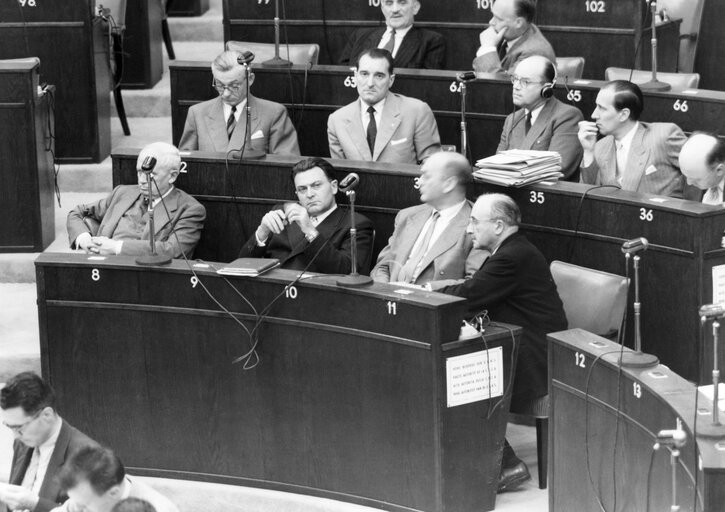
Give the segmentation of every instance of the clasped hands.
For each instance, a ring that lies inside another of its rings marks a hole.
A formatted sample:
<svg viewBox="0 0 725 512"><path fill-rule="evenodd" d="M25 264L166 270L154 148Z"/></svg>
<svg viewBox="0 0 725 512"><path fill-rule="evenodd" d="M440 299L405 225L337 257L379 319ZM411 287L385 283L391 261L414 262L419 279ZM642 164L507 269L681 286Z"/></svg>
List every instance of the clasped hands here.
<svg viewBox="0 0 725 512"><path fill-rule="evenodd" d="M314 233L315 230L308 212L304 207L297 203L285 203L284 210L280 209L272 210L264 215L256 232L256 236L259 241L264 242L269 238L271 234L280 234L286 227L290 223L295 222L298 224L302 232L306 235Z"/></svg>
<svg viewBox="0 0 725 512"><path fill-rule="evenodd" d="M85 232L78 236L76 240L76 246L83 250L88 254L111 255L118 254L122 241L118 240L114 240L105 236L93 236L89 233Z"/></svg>
<svg viewBox="0 0 725 512"><path fill-rule="evenodd" d="M0 502L6 504L9 510L16 511L26 511L33 510L36 506L39 500L38 496L28 489L19 485L0 483Z"/></svg>

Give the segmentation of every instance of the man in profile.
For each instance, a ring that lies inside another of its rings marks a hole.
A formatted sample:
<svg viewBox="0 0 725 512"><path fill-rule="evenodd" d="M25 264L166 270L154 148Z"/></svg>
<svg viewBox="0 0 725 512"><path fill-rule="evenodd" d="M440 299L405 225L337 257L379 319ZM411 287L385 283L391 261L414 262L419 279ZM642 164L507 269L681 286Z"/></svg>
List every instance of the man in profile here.
<svg viewBox="0 0 725 512"><path fill-rule="evenodd" d="M394 231L387 245L381 252L370 277L379 282L401 282L424 285L435 281L438 285L451 284L471 276L481 265L489 253L474 249L470 235L465 232L471 210L471 203L466 200L466 185L471 181L472 173L471 166L465 157L457 153L440 152L431 156L421 167L419 182L420 197L423 204L401 210L396 217Z"/></svg>
<svg viewBox="0 0 725 512"><path fill-rule="evenodd" d="M3 424L12 431L15 437L9 484L0 484L0 503L4 503L10 510L27 510L33 512L46 512L58 506L67 499L67 495L62 491L57 479L61 467L79 448L96 443L60 417L56 409L54 389L33 372L25 372L12 377L0 391L0 414Z"/></svg>
<svg viewBox="0 0 725 512"><path fill-rule="evenodd" d="M444 39L439 33L414 26L414 17L421 7L420 0L381 0L381 9L386 21L385 27L357 29L349 40L339 63L343 65L350 65L355 63L358 57L363 51L373 48L387 49L393 57L395 68L410 68L443 69L445 65L446 44Z"/></svg>
<svg viewBox="0 0 725 512"><path fill-rule="evenodd" d="M71 248L80 249L89 254L112 255L151 255L149 217L149 203L153 209L155 234L155 249L157 254L178 258L185 256L190 257L200 237L206 214L204 206L192 197L174 186L181 167L181 159L178 149L170 144L157 142L144 147L138 155L137 166L138 185L119 185L105 198L95 202L77 206L68 214L67 227ZM153 176L152 198L148 193L148 177ZM152 170L144 170L142 166L154 161Z"/></svg>
<svg viewBox="0 0 725 512"><path fill-rule="evenodd" d="M415 164L440 150L440 139L436 122L430 107L422 101L389 92L395 78L393 71L393 60L388 50L375 48L363 52L359 57L355 76L359 97L356 101L333 112L328 118L328 139L331 158L382 162Z"/></svg>
<svg viewBox="0 0 725 512"><path fill-rule="evenodd" d="M471 278L452 286L432 286L440 292L466 298L468 302L468 315L472 317L481 314L485 309L491 321L514 324L523 328L516 366L510 410L514 412L524 410L532 401L542 400L548 393L547 333L566 330L568 325L562 303L545 257L519 230L521 215L517 204L509 196L502 194L484 194L478 198L473 207L468 228L475 247L489 251L491 255ZM498 486L499 492L512 490L530 478L530 473L524 462L518 458L509 443L505 442Z"/></svg>
<svg viewBox="0 0 725 512"><path fill-rule="evenodd" d="M556 79L556 68L548 58L536 55L519 61L511 78L513 85L513 104L520 109L506 117L497 152L512 149L557 151L561 157L561 171L564 175L564 179L578 180L579 165L582 157L582 149L577 137L578 123L583 120L582 112L577 108L563 103L553 96Z"/></svg>
<svg viewBox="0 0 725 512"><path fill-rule="evenodd" d="M110 449L99 446L91 446L80 449L63 467L59 476L61 486L70 498L56 511L61 512L111 512L116 504L127 498L136 498L146 501L158 512L179 512L178 507L169 499L136 477L126 474L124 466L116 455Z"/></svg>
<svg viewBox="0 0 725 512"><path fill-rule="evenodd" d="M725 201L723 194L725 182L725 144L717 135L703 132L695 132L683 145L679 155L679 165L682 173L685 177L688 184L702 191L694 197L687 198L698 200L701 195L701 201L705 204L722 206Z"/></svg>
<svg viewBox="0 0 725 512"><path fill-rule="evenodd" d="M282 154L299 155L300 151L296 132L285 107L277 103L261 99L251 95L247 99L247 83L245 67L237 61L242 56L239 52L230 50L220 53L212 63L213 85L220 97L191 106L188 112L185 125L179 144L180 150L192 150L222 152L241 149L246 142L246 150L257 150L267 154ZM248 102L251 114L249 135L247 131L246 106ZM249 87L254 82L254 73L249 73Z"/></svg>
<svg viewBox="0 0 725 512"><path fill-rule="evenodd" d="M552 62L556 62L554 51L551 45L538 28L533 22L536 12L536 0L495 0L491 8L492 17L489 23L489 27L480 33L480 46L473 61L473 69L478 73L500 73L510 71L520 60L533 55L540 55Z"/></svg>
<svg viewBox="0 0 725 512"><path fill-rule="evenodd" d="M592 114L593 122L585 121L580 122L578 135L583 151L581 166L581 182L594 185L608 185L635 192L682 198L685 190L685 180L679 169L678 156L687 137L677 125L670 123L646 123L639 121L643 106L643 96L639 87L632 82L621 80L606 83L597 94L595 109Z"/></svg>
<svg viewBox="0 0 725 512"><path fill-rule="evenodd" d="M350 214L336 205L335 195L339 189L333 166L322 158L308 158L297 163L292 170L292 179L299 202L279 205L265 215L255 233L242 248L239 257L262 257L279 259L281 268L333 274L348 274L351 270ZM357 269L359 273L368 274L373 240L373 226L369 219L356 213L354 222L357 232Z"/></svg>

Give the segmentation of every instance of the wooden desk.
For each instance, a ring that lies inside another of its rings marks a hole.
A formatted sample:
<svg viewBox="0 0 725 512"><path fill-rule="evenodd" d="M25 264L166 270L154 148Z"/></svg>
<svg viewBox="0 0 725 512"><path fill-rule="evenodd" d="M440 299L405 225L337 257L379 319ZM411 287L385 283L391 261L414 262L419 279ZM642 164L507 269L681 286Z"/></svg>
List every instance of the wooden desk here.
<svg viewBox="0 0 725 512"><path fill-rule="evenodd" d="M131 473L229 483L309 494L393 511L464 512L493 509L510 395L449 407L447 399L447 365L458 355L502 351L501 366L489 360L485 367L509 380L519 328L489 328L484 339L457 341L465 301L432 292L397 293L395 286L378 284L354 289L337 287L334 276L314 276L294 283L297 272L276 269L259 278L226 278L197 266L194 276L183 260L162 268L136 267L132 258L116 257L97 262L84 255L43 253L36 262L43 374L55 388L64 418L100 442L115 448ZM231 361L251 348L249 339L239 323L251 330L264 310L266 315L259 325L258 364L249 371ZM208 297L204 287L235 316L235 322Z"/></svg>
<svg viewBox="0 0 725 512"><path fill-rule="evenodd" d="M669 510L672 503L672 486L669 450L664 447L653 453L653 445L659 430L676 429L678 419L687 435L687 444L682 448L677 474L677 497L681 510L710 512L721 511L725 498L725 436L705 437L701 435L711 421L712 402L697 394L696 387L664 366L642 369L618 369L619 345L578 329L549 335L549 362L551 410L549 436L549 510L591 512L604 510L620 510Z"/></svg>
<svg viewBox="0 0 725 512"><path fill-rule="evenodd" d="M12 61L0 61L0 195L0 252L41 252L55 239L54 204L54 171L52 153L54 144L50 134L55 132L50 103L50 95L54 92L52 87L40 96L38 92L39 78L39 62L37 57Z"/></svg>
<svg viewBox="0 0 725 512"><path fill-rule="evenodd" d="M579 183L559 182L553 185L541 184L521 189L505 189L478 183L469 188L469 198L474 199L483 192L496 191L510 194L521 208L524 232L549 260L560 260L623 275L625 271L621 244L628 239L645 236L651 248L642 254L641 275L643 350L657 355L677 373L693 381L708 382L712 363L711 339L708 334L702 341L696 311L701 304L712 302L712 268L725 263L725 250L719 246L725 219L725 210L700 203L603 188L598 190ZM232 261L247 236L251 236L264 213L279 201L294 200L289 170L299 158L268 156L262 161L231 162L227 171L223 154L193 153L182 158L188 162L188 173L177 179L178 186L201 201L207 207L207 219L196 256L212 260ZM356 210L372 219L376 227L375 255L384 246L393 230L394 217L399 209L419 204L419 194L413 187L413 179L418 173L416 166L390 165L338 160L332 160L340 179L349 171L357 172L361 179L357 191ZM135 164L138 150L118 149L113 152L113 185L136 182ZM631 335L626 339L630 346L633 339ZM721 366L725 365L721 350Z"/></svg>
<svg viewBox="0 0 725 512"><path fill-rule="evenodd" d="M109 55L105 29L106 25L94 19L93 2L86 0L43 1L25 2L13 0L0 3L0 59L24 58L38 56L41 62L40 82L55 84L56 157L63 162L99 162L109 155L110 149L110 100Z"/></svg>
<svg viewBox="0 0 725 512"><path fill-rule="evenodd" d="M583 76L602 79L608 66L633 67L647 70L650 66L650 19L647 4L639 0L607 0L591 3L575 0L554 1L537 4L537 15L535 21L554 48L557 56L583 56L586 60ZM360 27L377 27L384 23L379 0L352 0L344 2L326 2L322 0L310 0L286 5L286 20L282 21L280 41L292 43L317 43L321 46L320 64L338 64L351 32ZM489 0L447 0L445 4L425 3L416 17L416 25L442 33L447 43L446 70L470 70L479 44L479 35L486 27L492 16ZM265 42L274 42L274 1L249 3L245 0L224 0L224 39ZM676 71L679 42L679 20L658 26L658 70L663 71Z"/></svg>
<svg viewBox="0 0 725 512"><path fill-rule="evenodd" d="M327 116L338 108L353 101L358 97L349 68L338 66L317 66L308 71L300 65L288 70L276 70L254 66L255 81L251 91L267 99L285 104L296 127L303 155L329 156L326 134ZM489 75L487 79L480 79L468 84L467 113L469 140L474 160L495 153L506 116L514 110L511 95L512 87L508 77ZM674 122L685 131L706 130L725 135L725 93L716 91L694 90L686 94L682 92L645 93L644 109L642 119L649 122ZM436 117L442 143L460 146L460 97L454 72L443 71L398 70L392 91L420 99L429 104ZM177 144L182 134L187 111L191 105L216 97L217 93L211 86L210 64L205 62L176 61L170 65L173 141ZM566 82L563 78L556 88L556 97L565 102L577 106L588 120L595 106L596 95L604 82L586 80Z"/></svg>
<svg viewBox="0 0 725 512"><path fill-rule="evenodd" d="M170 16L202 16L209 8L209 0L167 0L167 14Z"/></svg>

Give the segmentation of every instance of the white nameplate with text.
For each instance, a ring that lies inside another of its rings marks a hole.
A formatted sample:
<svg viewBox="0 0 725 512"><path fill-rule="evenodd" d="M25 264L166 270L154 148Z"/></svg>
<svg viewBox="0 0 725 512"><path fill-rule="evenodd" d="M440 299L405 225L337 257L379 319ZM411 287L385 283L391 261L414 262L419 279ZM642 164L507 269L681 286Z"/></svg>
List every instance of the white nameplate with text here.
<svg viewBox="0 0 725 512"><path fill-rule="evenodd" d="M485 400L503 395L504 388L503 377L503 350L501 346L490 349L454 357L446 358L446 365L447 407L453 407L473 402Z"/></svg>

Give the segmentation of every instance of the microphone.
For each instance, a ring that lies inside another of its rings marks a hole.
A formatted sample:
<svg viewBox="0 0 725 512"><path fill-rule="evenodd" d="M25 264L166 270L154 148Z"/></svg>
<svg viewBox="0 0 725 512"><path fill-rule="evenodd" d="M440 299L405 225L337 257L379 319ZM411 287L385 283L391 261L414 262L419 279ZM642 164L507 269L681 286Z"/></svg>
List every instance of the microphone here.
<svg viewBox="0 0 725 512"><path fill-rule="evenodd" d="M725 304L719 303L714 304L710 304L702 305L699 309L699 314L703 321L707 319L714 318L720 318L725 316Z"/></svg>
<svg viewBox="0 0 725 512"><path fill-rule="evenodd" d="M338 187L340 191L344 192L352 190L356 187L359 182L359 176L355 173L350 173L339 183Z"/></svg>
<svg viewBox="0 0 725 512"><path fill-rule="evenodd" d="M638 238L632 239L624 242L621 249L624 254L633 254L638 252L642 250L648 249L649 243L646 238L642 237Z"/></svg>
<svg viewBox="0 0 725 512"><path fill-rule="evenodd" d="M687 433L681 429L675 429L673 430L662 430L657 433L654 448L657 449L661 446L672 446L676 448L680 448L686 444L687 438Z"/></svg>
<svg viewBox="0 0 725 512"><path fill-rule="evenodd" d="M237 58L237 60L238 64L243 65L248 65L254 60L255 56L252 52L248 51L243 51L245 52L240 52L240 54Z"/></svg>
<svg viewBox="0 0 725 512"><path fill-rule="evenodd" d="M470 71L466 72L461 72L456 75L457 80L461 82L467 82L472 81L476 79L476 75L474 71Z"/></svg>
<svg viewBox="0 0 725 512"><path fill-rule="evenodd" d="M157 161L155 157L151 156L147 156L144 160L141 166L141 170L145 173L148 174L152 172L155 166Z"/></svg>

